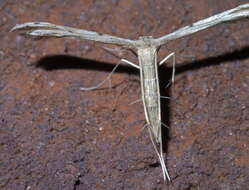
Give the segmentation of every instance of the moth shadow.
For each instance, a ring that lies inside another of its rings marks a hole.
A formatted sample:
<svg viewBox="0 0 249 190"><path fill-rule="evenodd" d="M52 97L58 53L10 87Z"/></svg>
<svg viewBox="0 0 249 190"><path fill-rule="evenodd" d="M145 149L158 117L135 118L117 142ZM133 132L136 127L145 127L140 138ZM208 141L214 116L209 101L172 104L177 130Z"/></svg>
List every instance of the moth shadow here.
<svg viewBox="0 0 249 190"><path fill-rule="evenodd" d="M223 64L227 64L232 61L235 61L247 59L249 58L249 46L246 46L244 47L234 51L222 54L217 56L209 57L203 59L190 61L191 62L186 62L176 67L176 75L179 74L183 73L187 71L192 71L200 69L211 66L219 65Z"/></svg>
<svg viewBox="0 0 249 190"><path fill-rule="evenodd" d="M162 136L163 148L164 152L167 152L167 145L170 139L169 131L170 123L170 106L170 98L171 96L170 91L170 87L166 88L170 81L172 76L172 68L164 66L160 66L162 67L159 67L158 76L159 80L160 92L161 97L160 101L161 105L161 113L162 131Z"/></svg>
<svg viewBox="0 0 249 190"><path fill-rule="evenodd" d="M99 71L103 71L110 72L114 69L115 65L110 63L105 62L101 62L89 59L86 59L68 55L53 55L51 56L47 56L42 58L36 62L32 64L34 66L48 71L59 70L80 69L84 70ZM138 70L129 66L120 64L116 70L115 71L115 72L120 73L127 73L135 75L136 75L140 74Z"/></svg>

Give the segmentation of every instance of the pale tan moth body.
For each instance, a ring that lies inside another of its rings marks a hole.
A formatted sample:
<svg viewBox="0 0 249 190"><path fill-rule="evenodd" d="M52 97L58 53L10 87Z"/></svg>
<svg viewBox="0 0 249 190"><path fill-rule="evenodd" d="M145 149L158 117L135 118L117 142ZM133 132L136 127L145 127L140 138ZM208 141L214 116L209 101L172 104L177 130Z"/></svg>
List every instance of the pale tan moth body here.
<svg viewBox="0 0 249 190"><path fill-rule="evenodd" d="M140 70L141 88L143 104L144 104L145 117L148 124L150 124L153 128L153 133L155 136L156 141L159 142L157 135L159 135L160 128L159 125L161 125L161 120L160 99L159 85L158 78L158 73L157 52L157 48L155 47L145 47L141 48L138 48L138 55ZM146 40L145 36L143 39Z"/></svg>
<svg viewBox="0 0 249 190"><path fill-rule="evenodd" d="M139 40L145 44L137 49L140 70L140 74L141 90L144 109L147 126L151 140L159 158L160 163L162 167L164 180L166 176L170 181L170 178L166 169L163 156L162 144L161 125L162 127L161 118L160 93L158 77L157 49L157 47L151 45L150 41L153 37L140 37ZM156 145L156 144L160 145L159 146L159 152Z"/></svg>

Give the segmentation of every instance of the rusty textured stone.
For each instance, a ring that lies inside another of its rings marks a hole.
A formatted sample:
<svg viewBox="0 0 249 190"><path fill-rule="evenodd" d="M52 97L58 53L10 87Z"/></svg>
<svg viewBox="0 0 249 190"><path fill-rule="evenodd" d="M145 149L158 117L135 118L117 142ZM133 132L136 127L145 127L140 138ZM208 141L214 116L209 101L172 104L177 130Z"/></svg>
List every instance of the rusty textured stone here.
<svg viewBox="0 0 249 190"><path fill-rule="evenodd" d="M132 39L136 39L142 35L160 36L198 20L235 7L244 2L238 0L222 1L209 0L199 1L150 0L122 1L115 0L103 1L84 0L79 1L59 0L48 1L10 0L0 2L0 37L1 41L0 56L0 189L9 190L31 189L40 190L49 189L76 190L107 189L111 190L124 189L149 189L190 190L230 189L234 190L247 189L249 185L249 103L248 99L249 89L249 21L244 21L229 25L223 25L171 43L160 50L159 54L161 58L172 50L177 52L177 74L174 86L169 89L163 89L163 94L171 96L174 100L164 103L163 117L170 128L166 144L168 169L173 180L172 184L164 184L161 174L161 169L146 131L142 129L144 122L143 106L139 103L130 106L129 103L140 98L139 73L123 65L112 77L113 88L108 88L87 92L79 91L80 86L92 86L105 78L119 60L114 56L103 49L103 45L90 42L60 39L33 40L9 31L14 25L29 21L44 21L86 29ZM161 83L165 86L170 78L171 65L160 70ZM114 53L136 63L136 58L130 53L112 46L107 47L116 49Z"/></svg>

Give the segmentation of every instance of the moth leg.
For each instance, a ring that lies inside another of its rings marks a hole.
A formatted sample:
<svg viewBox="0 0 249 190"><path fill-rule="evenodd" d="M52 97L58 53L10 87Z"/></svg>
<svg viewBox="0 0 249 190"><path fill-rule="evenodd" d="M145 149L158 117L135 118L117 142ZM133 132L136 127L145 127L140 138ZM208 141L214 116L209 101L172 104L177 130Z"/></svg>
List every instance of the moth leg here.
<svg viewBox="0 0 249 190"><path fill-rule="evenodd" d="M164 63L169 59L172 57L173 57L173 62L175 59L175 52L173 52L171 53L164 58L160 61L159 66L160 66Z"/></svg>
<svg viewBox="0 0 249 190"><path fill-rule="evenodd" d="M142 127L141 131L142 131L150 125L150 124L147 123Z"/></svg>
<svg viewBox="0 0 249 190"><path fill-rule="evenodd" d="M137 65L125 59L121 59L121 62L127 63L127 64L131 65L131 66L136 68L139 69L141 68Z"/></svg>
<svg viewBox="0 0 249 190"><path fill-rule="evenodd" d="M172 100L172 98L167 96L160 96L160 98Z"/></svg>
<svg viewBox="0 0 249 190"><path fill-rule="evenodd" d="M107 79L105 79L97 85L96 86L88 87L84 88L86 87L81 87L80 90L88 91L89 90L94 90L100 87L101 86L108 80L110 81L110 79L112 75L115 71L117 68L121 63L122 62L126 63L138 69L139 69L141 68L137 65L125 59L121 59L119 63L115 66L111 72L106 78ZM111 85L111 81L109 84Z"/></svg>
<svg viewBox="0 0 249 190"><path fill-rule="evenodd" d="M105 47L102 47L102 49L103 49L112 55L120 59L122 55L120 53L117 55L113 52L117 52L118 51L117 49L113 49ZM138 65L133 63L132 62L125 59L121 59L120 61L128 64L132 66L133 67L134 67L138 69L140 69ZM136 56L137 56L136 52L131 49L128 49ZM120 47L123 48L125 47Z"/></svg>
<svg viewBox="0 0 249 190"><path fill-rule="evenodd" d="M114 54L114 50L115 51L117 52L118 50L105 47L102 47L102 49L103 49L112 55L118 58L119 58L123 55L117 54L119 55ZM138 68L136 69L140 69L139 66L133 63L132 62L125 59L121 59L120 61L130 65L133 67ZM132 49L128 49L135 55L136 55L134 51Z"/></svg>
<svg viewBox="0 0 249 190"><path fill-rule="evenodd" d="M101 48L108 53L115 57L119 59L122 59L123 56L122 49L124 49L124 47L120 47L110 48L104 46L102 47L101 45L100 49Z"/></svg>
<svg viewBox="0 0 249 190"><path fill-rule="evenodd" d="M172 57L173 61L173 65L172 76L171 82L169 82L166 86L166 88L169 87L170 84L173 83L174 83L175 75L175 52L172 52L172 53L165 57L164 59L160 61L159 66L160 66L165 62Z"/></svg>
<svg viewBox="0 0 249 190"><path fill-rule="evenodd" d="M86 87L81 87L80 90L86 91L90 90L94 90L98 88L104 84L108 79L109 81L112 75L120 64L122 63L120 61L113 69L109 75L101 82L97 85L96 86L88 87L84 88Z"/></svg>
<svg viewBox="0 0 249 190"><path fill-rule="evenodd" d="M171 179L170 177L164 161L164 157L163 152L162 141L160 144L160 154L159 158L161 161L162 169L163 171L164 181L166 181L165 177L166 178L167 176L167 178L170 183ZM166 177L165 176L166 174Z"/></svg>
<svg viewBox="0 0 249 190"><path fill-rule="evenodd" d="M163 126L167 128L169 128L167 125L162 122L161 121L162 126Z"/></svg>
<svg viewBox="0 0 249 190"><path fill-rule="evenodd" d="M140 99L134 101L130 103L129 104L129 105L133 105L134 104L142 101L141 97Z"/></svg>

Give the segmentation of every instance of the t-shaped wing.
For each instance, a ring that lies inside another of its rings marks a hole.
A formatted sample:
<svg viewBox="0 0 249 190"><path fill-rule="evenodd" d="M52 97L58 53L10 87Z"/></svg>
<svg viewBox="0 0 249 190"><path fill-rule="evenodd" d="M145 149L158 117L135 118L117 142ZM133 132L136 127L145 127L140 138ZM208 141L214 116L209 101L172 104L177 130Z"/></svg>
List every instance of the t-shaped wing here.
<svg viewBox="0 0 249 190"><path fill-rule="evenodd" d="M160 46L163 45L169 41L173 40L201 31L217 25L223 23L235 21L240 19L249 17L249 4L245 4L221 13L199 21L194 23L190 25L179 29L174 32L171 33L156 39L155 38L156 43Z"/></svg>
<svg viewBox="0 0 249 190"><path fill-rule="evenodd" d="M98 42L106 43L111 44L120 45L128 47L134 47L134 41L132 40L117 37L109 35L86 30L78 29L70 27L57 25L51 23L45 22L27 22L29 23L20 24L15 26L11 31L19 30L21 31L25 31L25 34L28 35L39 37L54 37L63 38L61 37L69 38L85 40L90 40Z"/></svg>

